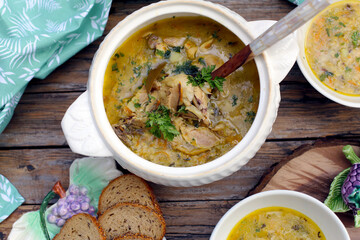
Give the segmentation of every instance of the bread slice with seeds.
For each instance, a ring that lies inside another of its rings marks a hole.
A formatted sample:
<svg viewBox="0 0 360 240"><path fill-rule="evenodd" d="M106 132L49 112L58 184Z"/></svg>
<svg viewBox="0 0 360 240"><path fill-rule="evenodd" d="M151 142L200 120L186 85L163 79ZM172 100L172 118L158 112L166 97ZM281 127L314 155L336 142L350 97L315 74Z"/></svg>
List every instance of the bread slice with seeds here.
<svg viewBox="0 0 360 240"><path fill-rule="evenodd" d="M165 228L166 230L165 222L162 216L150 208L139 204L127 203L120 203L105 211L99 218L99 223L101 227L104 231L106 236L106 239L109 240L128 234L140 234L154 239L155 240L162 240L165 234Z"/></svg>
<svg viewBox="0 0 360 240"><path fill-rule="evenodd" d="M148 207L161 214L160 208L150 187L144 180L137 176L132 174L127 174L119 177L111 181L106 188L104 188L101 194L99 199L98 210L98 215L102 214L108 209L114 206L119 203L131 203L140 204Z"/></svg>
<svg viewBox="0 0 360 240"><path fill-rule="evenodd" d="M105 235L103 231L94 217L84 213L80 213L75 215L66 221L65 225L61 229L61 231L52 239L55 240L104 240L106 239Z"/></svg>
<svg viewBox="0 0 360 240"><path fill-rule="evenodd" d="M151 238L138 234L125 234L127 235L123 236L113 239L116 240L153 240L153 238Z"/></svg>

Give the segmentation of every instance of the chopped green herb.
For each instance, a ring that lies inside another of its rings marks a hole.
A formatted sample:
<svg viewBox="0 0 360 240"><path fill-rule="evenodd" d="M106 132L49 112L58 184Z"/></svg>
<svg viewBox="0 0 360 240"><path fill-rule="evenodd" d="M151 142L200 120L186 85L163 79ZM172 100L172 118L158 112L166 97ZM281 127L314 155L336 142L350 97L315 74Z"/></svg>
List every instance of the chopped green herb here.
<svg viewBox="0 0 360 240"><path fill-rule="evenodd" d="M219 29L218 31L214 31L212 34L212 36L213 38L218 40L220 42L222 40L218 35Z"/></svg>
<svg viewBox="0 0 360 240"><path fill-rule="evenodd" d="M141 71L142 67L141 65L138 66L133 68L133 73L137 76L135 77L139 77L141 75Z"/></svg>
<svg viewBox="0 0 360 240"><path fill-rule="evenodd" d="M329 38L330 36L330 29L328 28L326 28L326 31Z"/></svg>
<svg viewBox="0 0 360 240"><path fill-rule="evenodd" d="M149 94L148 95L148 102L151 103L151 101L157 99L155 97Z"/></svg>
<svg viewBox="0 0 360 240"><path fill-rule="evenodd" d="M121 89L119 88L117 88L116 93L120 93L121 91Z"/></svg>
<svg viewBox="0 0 360 240"><path fill-rule="evenodd" d="M251 103L253 102L253 95L252 95L248 98L248 102Z"/></svg>
<svg viewBox="0 0 360 240"><path fill-rule="evenodd" d="M253 111L248 111L250 112L246 112L246 117L245 122L253 123L254 119L255 119L256 113Z"/></svg>
<svg viewBox="0 0 360 240"><path fill-rule="evenodd" d="M134 106L136 108L140 108L141 106L141 104L139 103L135 103Z"/></svg>
<svg viewBox="0 0 360 240"><path fill-rule="evenodd" d="M358 62L360 62L360 57L357 57L356 60Z"/></svg>
<svg viewBox="0 0 360 240"><path fill-rule="evenodd" d="M114 63L112 66L112 71L120 72L119 71L117 64L118 63Z"/></svg>
<svg viewBox="0 0 360 240"><path fill-rule="evenodd" d="M335 34L336 37L340 37L344 36L344 33L340 32Z"/></svg>
<svg viewBox="0 0 360 240"><path fill-rule="evenodd" d="M346 66L345 72L351 72L352 70L353 69Z"/></svg>
<svg viewBox="0 0 360 240"><path fill-rule="evenodd" d="M173 73L177 74L181 74L179 73L183 72L187 75L195 75L199 72L199 68L196 66L192 65L192 61L189 60L180 65L177 65Z"/></svg>
<svg viewBox="0 0 360 240"><path fill-rule="evenodd" d="M171 54L171 51L169 50L167 50L163 56L165 59L169 59Z"/></svg>
<svg viewBox="0 0 360 240"><path fill-rule="evenodd" d="M188 76L188 84L192 84L194 86L203 86L205 82L208 82L210 86L212 89L216 88L220 91L223 91L223 82L227 79L219 77L215 77L213 80L211 74L214 69L215 69L215 65L211 66L210 66L202 68L200 72L194 77L192 76Z"/></svg>
<svg viewBox="0 0 360 240"><path fill-rule="evenodd" d="M204 66L206 66L206 62L205 62L204 58L200 57L198 60L198 62Z"/></svg>
<svg viewBox="0 0 360 240"><path fill-rule="evenodd" d="M340 19L336 16L331 16L329 17L335 20L337 20Z"/></svg>
<svg viewBox="0 0 360 240"><path fill-rule="evenodd" d="M340 25L344 27L346 27L346 26L343 22L339 22L339 26Z"/></svg>
<svg viewBox="0 0 360 240"><path fill-rule="evenodd" d="M183 104L178 110L179 113L186 113L189 111L187 111L185 106Z"/></svg>
<svg viewBox="0 0 360 240"><path fill-rule="evenodd" d="M319 79L321 80L319 81L324 81L327 77L335 75L331 72L327 71L324 72L324 73L320 75Z"/></svg>
<svg viewBox="0 0 360 240"><path fill-rule="evenodd" d="M232 46L237 44L237 42L233 42L229 41L228 44L228 45Z"/></svg>
<svg viewBox="0 0 360 240"><path fill-rule="evenodd" d="M134 77L130 77L129 81L130 81L131 84L133 82L135 78Z"/></svg>
<svg viewBox="0 0 360 240"><path fill-rule="evenodd" d="M176 129L174 125L171 122L170 114L170 110L165 107L166 106L160 105L156 110L149 113L148 114L148 119L146 123L146 127L150 128L150 133L159 138L163 137L165 139L169 141L173 141L174 137L180 134Z"/></svg>
<svg viewBox="0 0 360 240"><path fill-rule="evenodd" d="M125 56L124 53L121 52L119 53L121 57L124 57Z"/></svg>
<svg viewBox="0 0 360 240"><path fill-rule="evenodd" d="M117 109L120 109L121 107L121 105L114 104L116 105L113 106Z"/></svg>
<svg viewBox="0 0 360 240"><path fill-rule="evenodd" d="M339 57L339 53L337 53L334 55L337 59Z"/></svg>
<svg viewBox="0 0 360 240"><path fill-rule="evenodd" d="M120 56L117 52L115 55L116 58L119 58Z"/></svg>
<svg viewBox="0 0 360 240"><path fill-rule="evenodd" d="M180 50L184 48L180 46L174 46L176 47L171 47L172 51L179 53L182 51Z"/></svg>
<svg viewBox="0 0 360 240"><path fill-rule="evenodd" d="M163 57L164 57L165 52L161 50L157 49L156 48L155 54L160 56Z"/></svg>
<svg viewBox="0 0 360 240"><path fill-rule="evenodd" d="M352 41L354 48L358 47L358 42L360 39L360 35L359 31L356 31L351 35Z"/></svg>
<svg viewBox="0 0 360 240"><path fill-rule="evenodd" d="M131 65L136 65L136 62L132 60L131 63Z"/></svg>
<svg viewBox="0 0 360 240"><path fill-rule="evenodd" d="M238 97L235 95L233 95L232 98L232 105L233 107L237 105L237 103Z"/></svg>

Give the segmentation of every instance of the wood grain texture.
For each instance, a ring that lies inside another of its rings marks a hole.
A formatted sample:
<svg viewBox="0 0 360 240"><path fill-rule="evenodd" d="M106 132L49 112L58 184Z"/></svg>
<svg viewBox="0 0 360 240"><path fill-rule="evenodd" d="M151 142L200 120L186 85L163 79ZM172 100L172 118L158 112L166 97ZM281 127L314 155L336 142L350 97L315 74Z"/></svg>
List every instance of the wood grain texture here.
<svg viewBox="0 0 360 240"><path fill-rule="evenodd" d="M344 144L348 142L360 142L360 110L348 108L332 102L313 89L300 72L299 68L296 64L281 84L281 102L277 120L267 141L253 159L238 172L217 182L203 186L191 188L173 188L151 184L160 202L167 224L167 232L166 236L168 240L192 239L203 240L208 239L216 223L226 211L243 198L257 185L264 173L279 163L301 145L314 143L317 138L335 138ZM68 186L69 165L80 156L71 152L62 133L60 122L67 108L86 88L89 68L93 57L101 42L109 31L120 21L128 15L144 6L157 1L150 0L114 0L104 35L78 53L43 80L36 79L31 81L15 112L13 119L7 128L0 136L0 173L6 176L19 190L27 202L0 225L0 240L6 240L12 225L23 213L38 209L42 199L57 180L61 180L64 186ZM285 0L212 0L233 10L249 21L266 19L279 20L296 6Z"/></svg>
<svg viewBox="0 0 360 240"><path fill-rule="evenodd" d="M293 154L288 157L262 178L259 184L251 194L259 192L279 189L292 190L304 193L314 197L322 202L324 202L328 195L331 184L335 176L345 169L351 166L351 163L347 160L342 152L343 144L338 145L334 142L330 143L324 142L319 142L314 145L307 145L300 148ZM351 212L338 214L347 229L352 240L360 240L360 228L356 229L354 226L354 221ZM358 155L360 155L360 148L357 143L353 148Z"/></svg>
<svg viewBox="0 0 360 240"><path fill-rule="evenodd" d="M23 196L26 200L25 204L40 204L43 198L48 192L56 181L60 180L64 187L68 186L68 173L71 163L77 158L82 156L73 153L67 148L49 148L45 149L26 149L0 150L0 165L1 173L10 180ZM161 186L155 184L151 184L159 201L195 201L200 199L217 200L243 199L259 180L262 175L273 165L277 163L304 142L293 141L295 142L274 142L266 143L252 160L238 172L222 180L203 186L188 188L180 188ZM312 143L310 141L305 143Z"/></svg>

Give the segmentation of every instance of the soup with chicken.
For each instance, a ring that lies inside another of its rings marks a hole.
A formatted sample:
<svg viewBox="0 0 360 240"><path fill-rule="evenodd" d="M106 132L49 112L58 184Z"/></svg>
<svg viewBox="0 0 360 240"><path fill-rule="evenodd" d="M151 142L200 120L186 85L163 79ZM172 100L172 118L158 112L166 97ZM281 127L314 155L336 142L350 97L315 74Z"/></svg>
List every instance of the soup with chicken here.
<svg viewBox="0 0 360 240"><path fill-rule="evenodd" d="M211 78L211 72L230 58L244 46L240 39L221 25L207 18L201 17L175 17L156 22L136 32L116 50L109 62L106 72L103 92L106 114L117 135L133 152L150 161L167 166L180 167L187 167L202 164L221 156L233 148L246 134L255 118L259 100L259 79L257 69L254 61L249 62L226 78Z"/></svg>

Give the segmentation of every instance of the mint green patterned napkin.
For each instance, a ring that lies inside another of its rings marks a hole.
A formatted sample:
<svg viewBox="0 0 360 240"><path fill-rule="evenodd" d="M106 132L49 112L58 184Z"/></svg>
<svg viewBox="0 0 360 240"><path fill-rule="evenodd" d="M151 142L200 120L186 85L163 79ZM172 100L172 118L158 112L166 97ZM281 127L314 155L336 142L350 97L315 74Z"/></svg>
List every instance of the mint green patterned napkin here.
<svg viewBox="0 0 360 240"><path fill-rule="evenodd" d="M24 202L24 198L20 195L16 188L9 182L7 178L0 174L0 223L4 220L16 209Z"/></svg>
<svg viewBox="0 0 360 240"><path fill-rule="evenodd" d="M305 1L303 0L287 0L297 5L299 5L303 2Z"/></svg>
<svg viewBox="0 0 360 240"><path fill-rule="evenodd" d="M2 132L12 117L14 110L20 99L29 81L35 78L43 79L56 68L76 53L102 35L107 22L112 0L0 0L0 133Z"/></svg>

